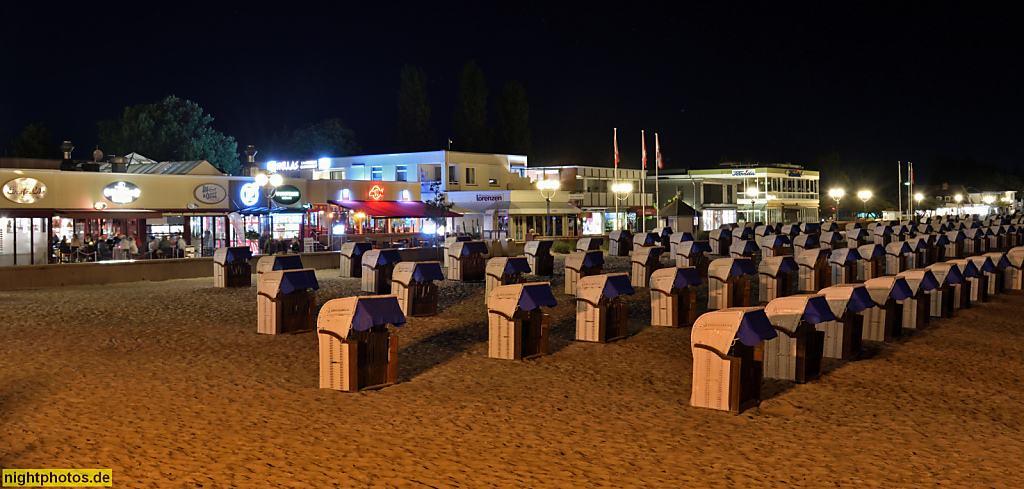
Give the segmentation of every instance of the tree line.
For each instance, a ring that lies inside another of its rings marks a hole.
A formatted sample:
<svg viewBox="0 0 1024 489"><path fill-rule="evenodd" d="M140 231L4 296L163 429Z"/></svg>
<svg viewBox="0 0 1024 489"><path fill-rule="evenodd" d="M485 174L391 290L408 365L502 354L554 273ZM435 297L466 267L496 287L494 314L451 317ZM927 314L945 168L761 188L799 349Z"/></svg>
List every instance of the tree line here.
<svg viewBox="0 0 1024 489"><path fill-rule="evenodd" d="M194 102L171 95L155 103L126 107L118 119L98 122L98 145L109 155L122 155L134 152L159 161L206 160L225 173L236 174L241 170L237 140L211 127L215 119ZM452 117L452 138L455 149L474 152L528 154L531 148L531 135L529 127L529 108L524 87L516 80L507 81L495 104L497 131L489 124L487 80L474 60L464 64L458 78L458 95ZM398 152L437 150L440 146L433 126L431 102L427 92L428 79L425 71L418 66L407 64L401 68L396 122L389 151ZM259 146L271 153L302 159L324 156L350 156L362 151L354 132L341 118L330 118L293 129L285 127ZM41 122L28 125L10 144L10 154L16 157L39 158L55 158L60 156L54 135Z"/></svg>

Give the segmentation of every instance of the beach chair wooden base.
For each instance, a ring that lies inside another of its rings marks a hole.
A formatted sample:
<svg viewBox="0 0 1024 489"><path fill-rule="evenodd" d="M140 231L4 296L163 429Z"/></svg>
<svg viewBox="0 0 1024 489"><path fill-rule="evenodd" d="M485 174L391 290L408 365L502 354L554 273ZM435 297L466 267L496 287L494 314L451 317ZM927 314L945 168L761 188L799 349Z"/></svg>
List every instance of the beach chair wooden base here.
<svg viewBox="0 0 1024 489"><path fill-rule="evenodd" d="M736 341L728 354L724 356L712 349L702 345L695 345L693 349L694 372L690 406L722 410L738 413L760 404L761 395L763 351L758 347L750 347Z"/></svg>

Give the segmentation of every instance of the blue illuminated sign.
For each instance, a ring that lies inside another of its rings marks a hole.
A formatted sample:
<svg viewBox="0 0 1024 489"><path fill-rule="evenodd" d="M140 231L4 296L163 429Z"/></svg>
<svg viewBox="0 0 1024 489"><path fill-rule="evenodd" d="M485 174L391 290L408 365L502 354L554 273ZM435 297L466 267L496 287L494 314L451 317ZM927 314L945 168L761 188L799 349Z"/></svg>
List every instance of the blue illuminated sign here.
<svg viewBox="0 0 1024 489"><path fill-rule="evenodd" d="M258 203L260 196L260 188L256 183L252 182L243 185L240 190L239 195L240 201L246 206L253 206Z"/></svg>

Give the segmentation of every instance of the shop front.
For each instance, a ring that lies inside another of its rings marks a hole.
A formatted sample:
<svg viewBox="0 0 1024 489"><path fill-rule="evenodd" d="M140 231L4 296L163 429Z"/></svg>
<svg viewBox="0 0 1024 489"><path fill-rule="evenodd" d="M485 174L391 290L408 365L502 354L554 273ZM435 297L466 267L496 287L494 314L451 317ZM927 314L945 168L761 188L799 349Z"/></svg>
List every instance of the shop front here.
<svg viewBox="0 0 1024 489"><path fill-rule="evenodd" d="M58 171L54 170L6 170L0 170L4 196L0 203L0 265L26 265L62 262L160 258L183 255L185 247L194 255L211 255L216 247L226 245L230 239L227 216L230 211L228 192L233 177L202 175L173 175ZM150 241L156 238L158 244L181 238L188 246L151 250Z"/></svg>
<svg viewBox="0 0 1024 489"><path fill-rule="evenodd" d="M317 249L340 250L340 244L346 241L361 241L384 242L400 245L411 246L436 235L437 230L433 221L428 217L427 206L420 199L420 186L418 182L395 182L340 180L310 180L306 182L308 209L302 214L304 237Z"/></svg>

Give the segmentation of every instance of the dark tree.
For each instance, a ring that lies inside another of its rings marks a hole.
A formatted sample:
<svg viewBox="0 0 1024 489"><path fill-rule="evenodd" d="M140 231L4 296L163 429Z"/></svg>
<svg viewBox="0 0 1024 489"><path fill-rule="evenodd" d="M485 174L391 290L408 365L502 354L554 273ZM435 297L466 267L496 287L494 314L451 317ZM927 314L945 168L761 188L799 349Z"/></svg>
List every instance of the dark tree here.
<svg viewBox="0 0 1024 489"><path fill-rule="evenodd" d="M352 155L358 153L359 149L354 132L339 118L331 118L312 124L308 124L295 130L291 135L288 145L288 149L293 155L304 158L336 157Z"/></svg>
<svg viewBox="0 0 1024 489"><path fill-rule="evenodd" d="M123 115L117 121L100 121L99 126L100 145L110 154L122 154L137 152L147 157L162 161L178 161L205 160L226 173L237 173L241 168L236 142L233 137L224 135L210 126L214 119L195 103L172 95L156 103L125 108Z"/></svg>
<svg viewBox="0 0 1024 489"><path fill-rule="evenodd" d="M396 130L397 151L422 151L435 149L436 139L434 131L431 125L431 108L427 93L427 79L425 71L418 66L407 64L401 69L398 108L398 120Z"/></svg>
<svg viewBox="0 0 1024 489"><path fill-rule="evenodd" d="M842 161L838 152L833 151L816 155L807 166L811 169L819 171L819 214L824 215L831 215L835 202L829 195L829 189L840 188L845 191L845 195L841 201L841 208L855 210L856 194L857 190L853 188L849 177L844 170Z"/></svg>
<svg viewBox="0 0 1024 489"><path fill-rule="evenodd" d="M463 68L459 76L459 91L453 119L454 145L463 150L477 152L491 152L493 149L494 131L487 123L487 102L488 92L484 75L474 61L470 61Z"/></svg>
<svg viewBox="0 0 1024 489"><path fill-rule="evenodd" d="M531 132L529 126L529 107L524 88L520 82L514 80L506 83L503 92L496 102L498 131L501 151L511 154L528 155L531 149Z"/></svg>
<svg viewBox="0 0 1024 489"><path fill-rule="evenodd" d="M37 124L29 124L11 143L11 153L13 157L36 158L56 158L60 156L59 151L53 140L52 133L41 122Z"/></svg>

